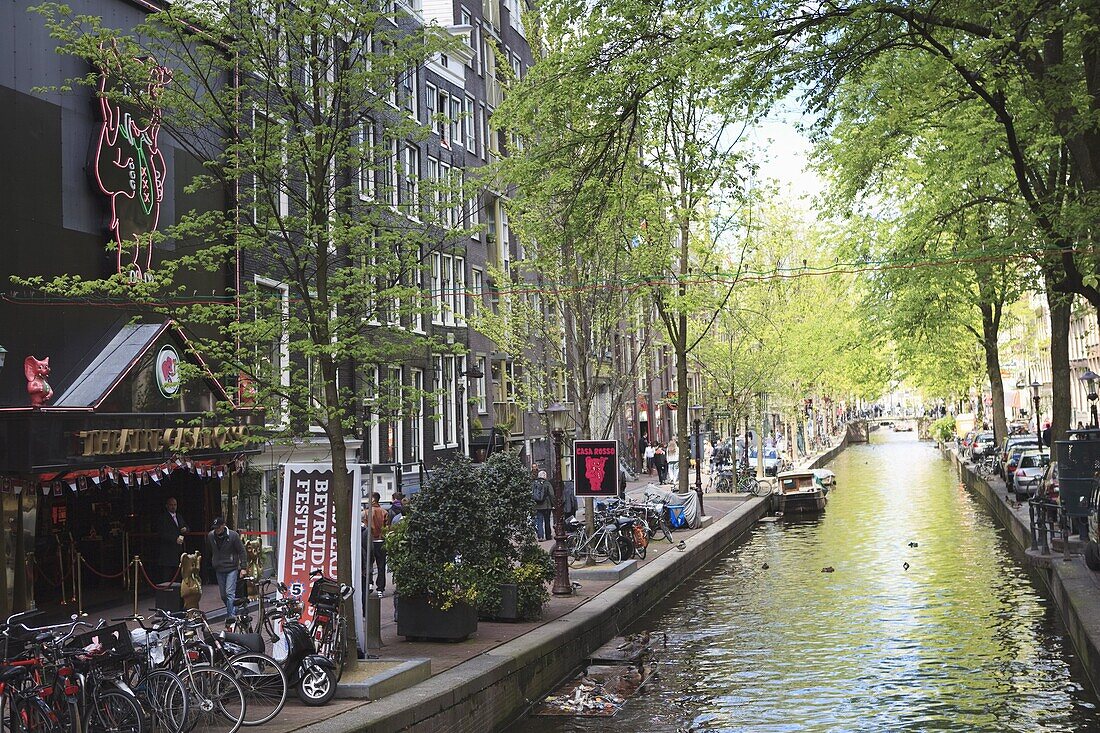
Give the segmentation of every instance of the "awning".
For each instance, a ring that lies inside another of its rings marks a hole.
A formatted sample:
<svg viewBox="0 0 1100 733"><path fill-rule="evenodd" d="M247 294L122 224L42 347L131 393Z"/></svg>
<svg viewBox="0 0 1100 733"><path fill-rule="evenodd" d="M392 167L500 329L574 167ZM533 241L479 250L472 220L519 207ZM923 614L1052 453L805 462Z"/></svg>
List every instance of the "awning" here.
<svg viewBox="0 0 1100 733"><path fill-rule="evenodd" d="M97 407L110 392L125 376L147 350L169 328L166 324L132 324L124 326L109 342L57 400L53 404L58 407Z"/></svg>

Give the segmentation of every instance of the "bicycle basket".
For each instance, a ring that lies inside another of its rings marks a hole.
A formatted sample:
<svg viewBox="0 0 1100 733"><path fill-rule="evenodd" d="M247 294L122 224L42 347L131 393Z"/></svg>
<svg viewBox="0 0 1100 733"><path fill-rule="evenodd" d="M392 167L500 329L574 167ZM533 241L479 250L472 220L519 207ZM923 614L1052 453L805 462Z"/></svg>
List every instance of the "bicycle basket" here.
<svg viewBox="0 0 1100 733"><path fill-rule="evenodd" d="M312 584L308 601L311 605L323 607L335 608L341 603L340 588L340 584L327 578L319 578Z"/></svg>
<svg viewBox="0 0 1100 733"><path fill-rule="evenodd" d="M12 626L2 638L2 645L0 645L0 659L5 661L18 659L26 656L34 642L35 634Z"/></svg>
<svg viewBox="0 0 1100 733"><path fill-rule="evenodd" d="M98 659L110 661L124 661L136 656L129 628L124 624L115 624L75 635L72 639L71 646L82 648L95 655Z"/></svg>

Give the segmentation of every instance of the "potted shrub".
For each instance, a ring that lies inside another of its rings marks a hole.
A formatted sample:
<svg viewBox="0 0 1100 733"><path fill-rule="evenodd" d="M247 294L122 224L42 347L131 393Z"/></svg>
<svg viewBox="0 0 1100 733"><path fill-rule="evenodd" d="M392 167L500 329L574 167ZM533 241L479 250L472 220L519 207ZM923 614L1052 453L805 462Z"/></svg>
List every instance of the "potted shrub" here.
<svg viewBox="0 0 1100 733"><path fill-rule="evenodd" d="M554 576L550 555L539 546L533 528L533 504L529 469L512 453L494 455L481 467L481 483L487 507L484 526L491 554L485 566L486 570L478 582L478 607L481 618L512 621L538 618L549 595L545 583Z"/></svg>
<svg viewBox="0 0 1100 733"><path fill-rule="evenodd" d="M454 641L466 638L476 630L477 614L476 582L480 573L479 560L485 556L484 541L480 535L481 509L475 469L467 459L459 458L441 465L415 496L403 521L389 531L386 538L388 560L393 572L396 589L395 603L399 634L408 638L423 638Z"/></svg>

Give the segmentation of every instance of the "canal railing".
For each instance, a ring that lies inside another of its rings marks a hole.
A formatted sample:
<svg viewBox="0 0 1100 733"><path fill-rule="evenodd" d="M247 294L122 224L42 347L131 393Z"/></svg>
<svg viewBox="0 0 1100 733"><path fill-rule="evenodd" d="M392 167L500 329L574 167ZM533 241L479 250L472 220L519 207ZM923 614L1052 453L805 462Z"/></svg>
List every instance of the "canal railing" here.
<svg viewBox="0 0 1100 733"><path fill-rule="evenodd" d="M1066 541L1067 535L1067 521L1061 506L1058 502L1046 500L1042 498L1034 498L1028 502L1029 506L1030 531L1031 535L1031 550L1041 555L1049 555L1056 539L1061 542L1064 554L1068 553L1070 544Z"/></svg>

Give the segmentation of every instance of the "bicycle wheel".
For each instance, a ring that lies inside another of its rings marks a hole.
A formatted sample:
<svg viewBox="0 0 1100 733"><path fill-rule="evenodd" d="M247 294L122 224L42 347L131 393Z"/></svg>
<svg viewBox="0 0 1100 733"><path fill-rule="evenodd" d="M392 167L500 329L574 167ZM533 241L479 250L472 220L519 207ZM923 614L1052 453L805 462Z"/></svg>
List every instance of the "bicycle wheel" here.
<svg viewBox="0 0 1100 733"><path fill-rule="evenodd" d="M584 565L588 559L588 549L587 536L583 529L570 536L569 545L569 566L574 567Z"/></svg>
<svg viewBox="0 0 1100 733"><path fill-rule="evenodd" d="M188 719L188 702L186 689L181 679L175 674L166 670L156 670L143 678L136 687L143 702L148 710L152 730L168 733L182 733L186 727Z"/></svg>
<svg viewBox="0 0 1100 733"><path fill-rule="evenodd" d="M141 733L145 730L143 710L136 697L116 689L104 689L95 691L91 702L87 730L91 733Z"/></svg>
<svg viewBox="0 0 1100 733"><path fill-rule="evenodd" d="M184 732L195 731L202 733L236 733L242 725L246 712L246 703L243 691L233 675L225 671L210 667L194 667L180 674L188 692L188 721Z"/></svg>
<svg viewBox="0 0 1100 733"><path fill-rule="evenodd" d="M647 545L639 543L635 540L633 544L633 548L634 556L641 560L645 559L647 552Z"/></svg>
<svg viewBox="0 0 1100 733"><path fill-rule="evenodd" d="M341 616L336 619L331 648L331 657L336 666L337 678L338 683L342 676L343 670L349 653L348 644L347 623L345 617Z"/></svg>
<svg viewBox="0 0 1100 733"><path fill-rule="evenodd" d="M45 706L41 701L28 699L20 701L14 701L10 706L10 710L5 705L5 730L22 733L50 733L64 729L64 727L51 719Z"/></svg>
<svg viewBox="0 0 1100 733"><path fill-rule="evenodd" d="M286 700L288 689L288 683L284 671L270 656L258 653L246 653L234 657L229 661L228 670L234 674L244 693L246 705L246 714L242 724L248 726L264 724L274 718L282 709Z"/></svg>
<svg viewBox="0 0 1100 733"><path fill-rule="evenodd" d="M632 547L628 549L626 546L627 542L622 536L616 533L614 537L609 537L609 550L608 554L612 564L618 564L628 559L633 552Z"/></svg>
<svg viewBox="0 0 1100 733"><path fill-rule="evenodd" d="M611 539L608 532L604 531L599 531L596 536L595 542L591 544L589 551L589 557L596 563L601 563L605 562L609 559L611 550Z"/></svg>
<svg viewBox="0 0 1100 733"><path fill-rule="evenodd" d="M754 479L751 488L751 493L756 496L768 496L771 492L771 483Z"/></svg>

